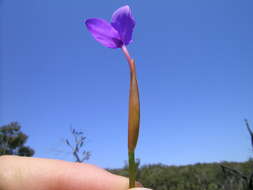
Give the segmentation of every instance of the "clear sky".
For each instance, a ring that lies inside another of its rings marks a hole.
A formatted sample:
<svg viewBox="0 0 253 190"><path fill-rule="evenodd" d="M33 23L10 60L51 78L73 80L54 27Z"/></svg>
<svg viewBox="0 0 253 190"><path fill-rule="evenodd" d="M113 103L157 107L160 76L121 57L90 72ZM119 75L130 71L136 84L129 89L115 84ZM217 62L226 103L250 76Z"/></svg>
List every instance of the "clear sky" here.
<svg viewBox="0 0 253 190"><path fill-rule="evenodd" d="M127 133L129 69L121 50L105 48L94 40L84 26L84 20L91 17L99 17L109 20L116 9L127 4L131 7L136 23L134 34L134 42L128 46L130 52L136 63L140 91L141 107L141 125L139 141L136 153L142 164L159 163L178 165L191 164L199 162L234 161L245 161L252 155L249 136L242 119L248 118L253 128L253 24L253 1L219 0L206 1L200 0L162 0L158 1L136 0L74 0L0 0L0 16L1 20L0 31L0 126L16 120L22 125L22 129L29 137L28 143L36 152L35 156L40 157L73 160L67 147L62 140L70 135L70 126L84 131L88 138L87 149L93 153L89 162L100 166L113 168L122 167L127 159Z"/></svg>

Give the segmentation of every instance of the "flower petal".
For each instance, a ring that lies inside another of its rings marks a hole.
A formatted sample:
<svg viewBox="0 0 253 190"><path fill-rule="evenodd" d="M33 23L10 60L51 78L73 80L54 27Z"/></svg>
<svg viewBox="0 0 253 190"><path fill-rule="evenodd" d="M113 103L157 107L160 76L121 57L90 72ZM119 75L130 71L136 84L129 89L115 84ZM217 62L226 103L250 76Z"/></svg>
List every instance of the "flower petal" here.
<svg viewBox="0 0 253 190"><path fill-rule="evenodd" d="M87 19L85 23L87 27L87 28L91 33L94 38L103 45L110 48L118 48L122 47L123 43L117 30L111 26L111 24L105 20L98 18L89 18L91 19Z"/></svg>
<svg viewBox="0 0 253 190"><path fill-rule="evenodd" d="M118 9L113 13L111 21L111 25L118 31L121 38L125 45L128 45L132 40L132 35L133 29L135 25L135 21L133 17L132 16L130 7L127 5Z"/></svg>

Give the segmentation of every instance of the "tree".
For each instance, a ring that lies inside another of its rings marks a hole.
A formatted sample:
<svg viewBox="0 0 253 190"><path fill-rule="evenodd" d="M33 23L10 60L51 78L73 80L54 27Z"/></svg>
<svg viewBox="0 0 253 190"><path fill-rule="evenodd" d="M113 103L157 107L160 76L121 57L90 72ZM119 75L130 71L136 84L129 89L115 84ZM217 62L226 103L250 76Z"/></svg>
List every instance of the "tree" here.
<svg viewBox="0 0 253 190"><path fill-rule="evenodd" d="M229 178L230 181L235 179L237 184L238 184L238 181L241 182L242 186L246 186L244 187L248 190L253 190L253 172L250 173L250 175L245 175L241 172L238 170L234 168L228 167L224 165L221 165L222 170L225 176ZM251 141L252 151L253 149L253 133L250 127L249 123L247 119L245 119L245 123L248 131L251 137Z"/></svg>
<svg viewBox="0 0 253 190"><path fill-rule="evenodd" d="M21 126L16 122L11 122L10 124L4 125L0 127L0 155L10 155L29 156L33 156L34 152L34 150L33 149L29 147L24 145L26 142L28 138L28 136L22 132L21 131Z"/></svg>
<svg viewBox="0 0 253 190"><path fill-rule="evenodd" d="M72 134L74 138L74 142L72 143L67 139L65 139L66 144L71 148L73 157L75 158L75 162L79 162L80 163L84 162L84 161L89 159L91 154L90 152L85 150L84 147L87 138L84 136L83 132L75 130L77 129L71 129L71 134Z"/></svg>

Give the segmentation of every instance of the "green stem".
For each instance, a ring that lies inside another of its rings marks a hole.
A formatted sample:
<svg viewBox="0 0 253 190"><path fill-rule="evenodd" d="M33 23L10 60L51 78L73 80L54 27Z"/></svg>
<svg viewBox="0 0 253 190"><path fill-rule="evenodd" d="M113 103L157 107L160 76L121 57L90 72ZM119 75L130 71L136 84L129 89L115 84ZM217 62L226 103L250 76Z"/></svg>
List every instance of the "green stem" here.
<svg viewBox="0 0 253 190"><path fill-rule="evenodd" d="M132 152L130 152L128 153L129 159L129 188L134 188L135 186L136 171L135 158L135 154L133 150Z"/></svg>

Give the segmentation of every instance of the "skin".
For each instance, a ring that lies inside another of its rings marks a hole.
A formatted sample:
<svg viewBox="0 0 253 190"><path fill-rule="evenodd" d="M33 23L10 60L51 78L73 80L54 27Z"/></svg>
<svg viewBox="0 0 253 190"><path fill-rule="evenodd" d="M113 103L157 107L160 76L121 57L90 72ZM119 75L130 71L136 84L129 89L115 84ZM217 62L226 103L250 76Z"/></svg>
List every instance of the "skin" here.
<svg viewBox="0 0 253 190"><path fill-rule="evenodd" d="M129 181L128 178L123 177L115 175L110 173L105 170L93 165L80 163L75 163L58 160L36 158L13 156L0 156L0 190L18 190L22 189L29 190L94 190L127 190ZM134 188L130 190L146 190L148 189L142 188Z"/></svg>

